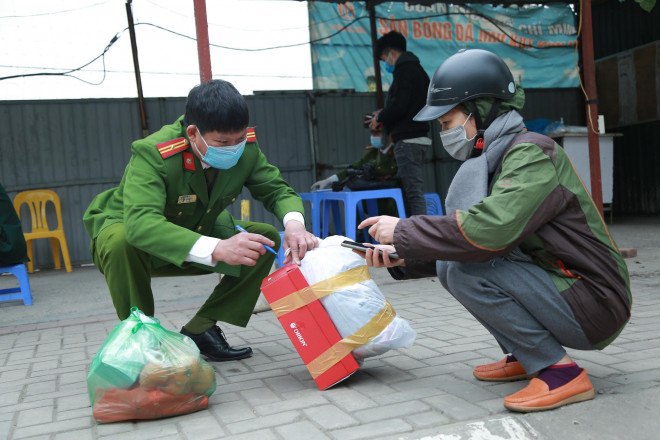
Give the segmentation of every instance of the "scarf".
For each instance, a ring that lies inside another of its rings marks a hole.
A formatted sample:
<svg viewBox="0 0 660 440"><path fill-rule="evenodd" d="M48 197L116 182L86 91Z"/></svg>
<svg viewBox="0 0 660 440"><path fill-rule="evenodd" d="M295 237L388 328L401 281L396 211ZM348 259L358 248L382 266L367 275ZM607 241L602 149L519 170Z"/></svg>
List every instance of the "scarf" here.
<svg viewBox="0 0 660 440"><path fill-rule="evenodd" d="M498 116L484 133L484 151L480 156L466 160L460 167L450 185L445 202L446 212L451 212L457 209L466 210L483 199L488 195L489 174L494 172L500 164L504 152L518 133L524 129L523 118L515 109Z"/></svg>

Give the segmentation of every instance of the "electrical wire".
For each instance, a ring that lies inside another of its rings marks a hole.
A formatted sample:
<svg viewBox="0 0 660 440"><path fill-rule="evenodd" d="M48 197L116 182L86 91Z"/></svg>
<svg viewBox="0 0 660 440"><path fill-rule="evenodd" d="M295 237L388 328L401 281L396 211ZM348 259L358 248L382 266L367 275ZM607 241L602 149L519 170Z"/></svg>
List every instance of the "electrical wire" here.
<svg viewBox="0 0 660 440"><path fill-rule="evenodd" d="M114 43L119 39L121 34L129 28L125 28L124 30L114 36L110 41L101 54L97 56L90 61L79 67L63 72L46 72L26 74L15 75L0 77L0 81L5 80L25 77L44 76L68 76L91 85L99 85L104 82L106 76L105 59L105 55ZM98 60L100 58L102 59L103 67L103 77L100 82L94 83L70 74L80 70Z"/></svg>
<svg viewBox="0 0 660 440"><path fill-rule="evenodd" d="M20 15L0 16L0 19L7 18L29 18L54 15L64 13L72 12L80 10L86 9L108 3L109 3L113 0L107 0L107 1L95 3L95 4L84 6L77 8L59 11L50 12L34 14L24 15Z"/></svg>
<svg viewBox="0 0 660 440"><path fill-rule="evenodd" d="M224 29L234 30L241 31L252 31L256 32L265 30L270 32L274 32L294 30L308 29L310 26L303 26L286 28L266 29L260 28L256 29L244 28L237 28L227 24L219 24L212 22L207 22L208 26L218 27ZM193 19L195 15L185 14L180 11L176 11L158 4L156 2L149 0L146 1L154 6L158 8L169 12L175 15L179 18L183 17ZM336 18L332 18L322 22L334 20Z"/></svg>
<svg viewBox="0 0 660 440"><path fill-rule="evenodd" d="M222 73L221 76L240 77L271 78L309 79L312 77L308 75L272 75L248 74L242 74ZM140 70L141 74L146 75L172 75L199 76L199 71L194 72L150 71ZM22 66L0 65L0 68L31 69L54 70L61 70L61 68L35 67L36 66ZM130 74L134 75L134 70L124 70L104 69L108 73ZM103 72L103 69L86 69L86 72Z"/></svg>
<svg viewBox="0 0 660 440"><path fill-rule="evenodd" d="M337 35L356 22L366 17L358 17L343 26L338 30L333 33L323 37L301 43L296 43L287 45L273 46L269 47L252 49L248 48L238 48L209 43L209 46L215 47L227 50L250 52L256 52L263 51L286 48L301 46L311 44L330 39ZM141 25L145 25L153 27L173 34L191 40L196 41L196 38L177 32L149 22L140 22L135 24L135 26Z"/></svg>

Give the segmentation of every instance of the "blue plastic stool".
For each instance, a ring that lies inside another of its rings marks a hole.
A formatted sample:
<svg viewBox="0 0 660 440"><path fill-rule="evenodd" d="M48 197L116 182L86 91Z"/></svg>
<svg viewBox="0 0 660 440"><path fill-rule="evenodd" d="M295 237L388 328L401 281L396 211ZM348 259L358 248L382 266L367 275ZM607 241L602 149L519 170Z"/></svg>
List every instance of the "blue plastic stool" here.
<svg viewBox="0 0 660 440"><path fill-rule="evenodd" d="M324 194L328 193L332 190L321 190L321 191L305 193L299 193L302 199L310 202L311 210L312 233L317 237L322 238L327 237L328 233L326 229L323 237L321 235L321 210L332 210L333 218L336 232L342 231L342 226L339 211L339 204L338 200L331 200L324 204ZM377 215L377 205L375 199L367 201L368 207L368 211L374 215ZM358 207L360 218L366 218L361 202ZM364 233L366 242L371 240L366 231Z"/></svg>
<svg viewBox="0 0 660 440"><path fill-rule="evenodd" d="M319 192L299 193L301 198L310 202L311 206L312 233L317 237L321 237L321 220L320 216L321 212L322 196L325 192L320 190Z"/></svg>
<svg viewBox="0 0 660 440"><path fill-rule="evenodd" d="M402 192L400 188L393 188L391 189L385 189L365 191L322 192L320 197L323 203L322 239L328 236L329 211L327 204L331 201L342 201L344 204L344 235L352 240L356 241L356 218L355 213L359 210L362 215L361 202L366 199L370 216L377 214L376 201L378 199L391 198L395 200L398 212L400 218L406 218Z"/></svg>
<svg viewBox="0 0 660 440"><path fill-rule="evenodd" d="M283 264L285 257L284 253L285 251L283 243L284 231L280 231L281 244L276 256L275 262L276 268L280 269L283 265Z"/></svg>
<svg viewBox="0 0 660 440"><path fill-rule="evenodd" d="M21 263L16 265L4 267L0 267L0 273L11 273L18 278L19 284L20 287L14 288L0 289L0 301L23 300L24 305L32 305L32 299L28 276L27 270L25 264Z"/></svg>
<svg viewBox="0 0 660 440"><path fill-rule="evenodd" d="M425 193L424 195L426 203L427 209L427 215L444 215L440 197L437 193Z"/></svg>

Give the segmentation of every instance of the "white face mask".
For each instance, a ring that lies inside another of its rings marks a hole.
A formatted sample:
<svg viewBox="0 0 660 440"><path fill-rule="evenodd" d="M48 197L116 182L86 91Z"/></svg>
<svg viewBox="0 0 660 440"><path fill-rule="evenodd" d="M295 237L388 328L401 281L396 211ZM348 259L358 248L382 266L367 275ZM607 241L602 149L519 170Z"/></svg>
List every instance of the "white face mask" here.
<svg viewBox="0 0 660 440"><path fill-rule="evenodd" d="M470 114L462 125L440 132L440 138L445 149L452 157L460 161L465 161L470 157L476 141L476 134L472 138L468 139L466 134L465 125L471 116Z"/></svg>

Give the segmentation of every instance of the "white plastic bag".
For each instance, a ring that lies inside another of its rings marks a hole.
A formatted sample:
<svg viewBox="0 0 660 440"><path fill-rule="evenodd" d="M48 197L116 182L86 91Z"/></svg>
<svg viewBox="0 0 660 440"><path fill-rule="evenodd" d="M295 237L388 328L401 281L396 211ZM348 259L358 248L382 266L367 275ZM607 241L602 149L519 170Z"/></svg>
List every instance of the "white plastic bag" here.
<svg viewBox="0 0 660 440"><path fill-rule="evenodd" d="M373 280L369 279L338 290L320 299L322 304L341 336L345 338L351 335L361 328L386 306L386 299ZM312 285L357 267L366 265L365 260L347 248L341 246L341 242L349 239L342 236L332 236L320 241L319 247L307 253L301 261L300 269L308 283ZM389 325L369 342L353 350L354 357L359 360L368 357L379 355L391 349L409 347L413 344L416 334L407 321L397 315Z"/></svg>

